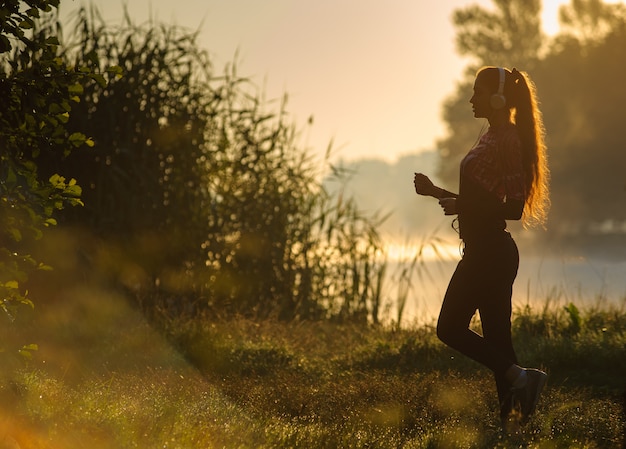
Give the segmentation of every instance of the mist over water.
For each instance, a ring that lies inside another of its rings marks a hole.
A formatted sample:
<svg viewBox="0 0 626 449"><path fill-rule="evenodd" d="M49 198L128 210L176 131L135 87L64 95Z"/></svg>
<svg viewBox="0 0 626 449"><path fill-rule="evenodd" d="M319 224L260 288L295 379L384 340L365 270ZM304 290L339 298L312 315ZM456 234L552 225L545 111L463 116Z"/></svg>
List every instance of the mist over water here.
<svg viewBox="0 0 626 449"><path fill-rule="evenodd" d="M594 307L615 307L622 310L626 309L626 258L621 256L620 245L615 245L610 251L600 244L592 245L586 249L573 247L565 243L553 242L533 243L533 232L522 230L515 223L510 231L517 243L520 253L520 263L513 289L512 299L514 312L530 306L533 311L540 312L545 308L560 309L572 303L582 310ZM402 311L400 319L402 325L435 324L449 282L462 255L462 243L455 232L448 226L439 226L434 230L414 239L396 240L390 235L385 235L389 264L385 294L388 302L386 320L397 322L399 307ZM417 259L410 276L411 286L403 309L398 298L401 287L401 274Z"/></svg>
<svg viewBox="0 0 626 449"><path fill-rule="evenodd" d="M514 286L512 299L514 311L529 306L536 311L541 311L544 307L559 308L573 302L579 309L613 306L622 309L626 307L626 261L610 261L597 258L575 257L551 257L532 255L527 257L522 254L520 258L520 265ZM416 270L413 279L413 287L409 293L401 319L402 325L419 324L435 324L443 298L449 281L460 257L453 260L426 259ZM390 274L388 280L388 297L392 303L389 312L389 319L397 321L397 304L393 304L394 298L394 289L397 276ZM393 262L390 273L396 272L403 262Z"/></svg>
<svg viewBox="0 0 626 449"><path fill-rule="evenodd" d="M514 300L519 304L543 305L548 301L554 301L556 305L573 303L580 307L592 307L613 304L618 306L623 305L626 298L626 261L612 261L587 257L565 258L540 258L535 255L521 260L514 291Z"/></svg>

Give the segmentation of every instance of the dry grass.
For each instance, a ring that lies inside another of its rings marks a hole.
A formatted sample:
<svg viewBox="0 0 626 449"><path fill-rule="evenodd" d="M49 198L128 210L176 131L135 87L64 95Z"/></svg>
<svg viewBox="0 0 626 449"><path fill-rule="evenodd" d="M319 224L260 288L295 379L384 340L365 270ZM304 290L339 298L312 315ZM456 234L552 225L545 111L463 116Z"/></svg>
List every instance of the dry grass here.
<svg viewBox="0 0 626 449"><path fill-rule="evenodd" d="M225 322L180 321L160 333L120 296L78 285L57 291L49 302L40 304L29 325L21 329L41 346L30 363L2 364L0 395L0 447L41 448L122 448L145 447L190 448L491 448L495 447L586 448L613 448L621 446L626 419L616 392L596 384L601 377L587 379L587 384L568 382L566 373L558 374L548 388L535 416L522 436L506 437L499 429L495 393L489 373L440 344L430 328L397 330L326 322L290 324L236 320ZM557 354L558 340L545 339L540 332L536 337L545 343L552 340L552 351ZM620 358L619 345L611 344L605 348ZM542 317L536 317L532 328L535 333ZM531 316L525 316L524 326L531 326Z"/></svg>

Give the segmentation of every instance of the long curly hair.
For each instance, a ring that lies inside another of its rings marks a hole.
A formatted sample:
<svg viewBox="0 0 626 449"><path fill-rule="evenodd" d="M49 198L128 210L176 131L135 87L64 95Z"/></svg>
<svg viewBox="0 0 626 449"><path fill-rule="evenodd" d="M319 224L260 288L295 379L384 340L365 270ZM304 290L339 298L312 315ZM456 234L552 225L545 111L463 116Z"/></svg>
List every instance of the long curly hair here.
<svg viewBox="0 0 626 449"><path fill-rule="evenodd" d="M512 115L511 118L517 127L522 145L522 158L527 188L527 194L522 221L525 227L536 225L545 226L550 205L549 186L550 174L547 157L547 148L545 142L545 130L541 113L535 85L527 73L514 68L511 70L505 69L504 95L506 99L506 107ZM484 74L493 79L494 86L498 86L499 72L497 67L484 67L477 72L489 71Z"/></svg>

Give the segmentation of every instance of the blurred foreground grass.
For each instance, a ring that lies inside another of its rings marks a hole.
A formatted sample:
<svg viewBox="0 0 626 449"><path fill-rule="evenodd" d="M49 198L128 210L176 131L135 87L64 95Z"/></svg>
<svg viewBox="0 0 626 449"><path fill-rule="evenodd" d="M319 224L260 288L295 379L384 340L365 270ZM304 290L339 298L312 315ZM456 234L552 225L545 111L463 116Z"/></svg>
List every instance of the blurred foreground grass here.
<svg viewBox="0 0 626 449"><path fill-rule="evenodd" d="M536 414L521 436L507 437L500 433L492 374L439 343L431 327L409 329L375 328L326 322L290 324L236 320L224 322L181 320L165 324L158 331L120 296L80 283L51 292L49 301L39 301L36 312L13 330L3 329L3 340L27 338L40 346L27 364L7 353L0 354L0 448L23 448L450 448L536 447L541 448L622 448L626 420L622 406L626 365L626 311L617 308L517 310L514 323L517 349L522 363L546 367L552 377Z"/></svg>

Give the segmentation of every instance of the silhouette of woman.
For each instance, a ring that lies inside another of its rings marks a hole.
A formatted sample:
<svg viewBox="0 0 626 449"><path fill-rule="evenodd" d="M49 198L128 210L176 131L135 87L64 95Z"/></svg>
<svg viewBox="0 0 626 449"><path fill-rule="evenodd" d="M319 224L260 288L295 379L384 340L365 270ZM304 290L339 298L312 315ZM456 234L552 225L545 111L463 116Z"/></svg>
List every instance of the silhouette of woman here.
<svg viewBox="0 0 626 449"><path fill-rule="evenodd" d="M463 243L463 255L451 279L444 298L437 325L437 335L444 343L494 371L500 406L500 414L504 428L510 432L525 423L534 411L547 378L545 371L520 367L513 347L511 333L511 294L519 263L519 253L515 242L506 228L506 220L522 220L524 226L544 223L549 205L548 171L542 117L538 107L535 86L526 73L499 67L483 67L476 75L471 103L475 118L487 118L490 127L461 162L459 192L455 194L437 186L424 174L416 173L414 179L416 194L437 198L446 215L457 215L459 235ZM469 329L470 322L477 310L481 316L482 336Z"/></svg>

